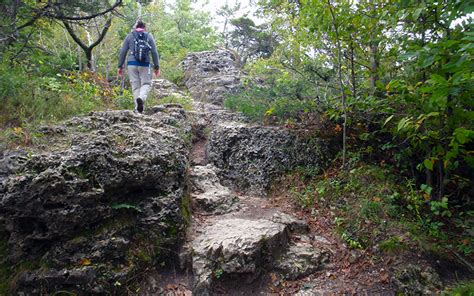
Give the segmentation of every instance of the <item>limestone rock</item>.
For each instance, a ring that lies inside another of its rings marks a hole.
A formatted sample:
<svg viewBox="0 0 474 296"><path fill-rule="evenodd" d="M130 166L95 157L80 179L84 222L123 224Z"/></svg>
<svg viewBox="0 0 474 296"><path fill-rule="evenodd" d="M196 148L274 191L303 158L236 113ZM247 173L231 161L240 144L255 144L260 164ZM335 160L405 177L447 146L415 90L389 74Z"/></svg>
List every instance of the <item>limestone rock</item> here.
<svg viewBox="0 0 474 296"><path fill-rule="evenodd" d="M195 279L194 286L195 284L194 292L197 295L205 295L211 289L214 277L226 274L240 274L249 275L248 280L251 281L261 272L262 268L271 264L286 247L288 239L288 234L285 225L267 220L251 220L235 218L220 220L204 229L203 233L193 242L193 267Z"/></svg>
<svg viewBox="0 0 474 296"><path fill-rule="evenodd" d="M274 222L283 224L287 225L292 232L296 232L303 233L307 232L309 228L307 222L303 220L298 219L292 216L285 213L280 212L276 212L273 216L271 220Z"/></svg>
<svg viewBox="0 0 474 296"><path fill-rule="evenodd" d="M189 54L182 63L185 73L185 77L184 82L194 99L200 101L218 105L222 105L226 95L238 92L242 89L242 84L241 80L242 74L239 68L239 65L235 55L230 50L218 50L216 51L208 51Z"/></svg>
<svg viewBox="0 0 474 296"><path fill-rule="evenodd" d="M314 139L300 132L283 128L279 128L260 126L249 126L245 124L226 122L216 127L210 135L207 146L208 161L218 167L220 178L244 192L264 195L269 188L274 178L287 171L300 166L310 167L314 169L321 169L325 167L327 160L330 156L329 149L330 143L321 139Z"/></svg>
<svg viewBox="0 0 474 296"><path fill-rule="evenodd" d="M187 158L186 133L190 132L184 112L175 106L150 116L146 116L128 111L94 112L87 116L74 118L61 125L61 133L47 133L45 144L29 151L28 157L16 162L14 170L9 169L1 182L0 201L0 220L4 223L9 245L8 260L13 265L27 260L39 262L49 267L30 271L30 276L19 277L17 293L35 294L30 285L31 276L49 284L42 287L44 292L51 292L65 288L81 294L93 293L88 289L96 284L111 289L116 278L125 278L137 271L140 265L137 260L152 260L151 256L169 256L167 252L183 239L185 222L181 209L184 193ZM70 277L54 276L54 270L72 274L76 269L89 263L95 268L93 273L87 273L88 285L75 288L69 284ZM139 247L149 250L161 250L145 256ZM61 282L64 277L67 281Z"/></svg>
<svg viewBox="0 0 474 296"><path fill-rule="evenodd" d="M95 295L103 293L104 289L99 285L94 285L94 280L97 276L97 273L93 267L88 266L69 269L63 269L59 270L55 269L51 269L45 272L43 271L33 271L24 273L19 280L24 289L28 291L27 295L43 295L45 287L51 287L52 291L56 291L62 289L66 286L79 288L80 290L87 291L91 294Z"/></svg>
<svg viewBox="0 0 474 296"><path fill-rule="evenodd" d="M199 121L201 125L206 126L209 130L213 130L216 126L225 122L230 122L230 124L237 122L244 123L248 122L248 119L241 114L230 111L222 107L210 104L204 103L195 102L194 107L194 111L187 112L192 121Z"/></svg>
<svg viewBox="0 0 474 296"><path fill-rule="evenodd" d="M158 99L159 99L170 96L178 98L185 97L186 95L185 93L178 89L177 85L165 79L153 79L152 82L152 88Z"/></svg>
<svg viewBox="0 0 474 296"><path fill-rule="evenodd" d="M429 267L424 267L412 265L408 265L397 268L392 279L392 282L395 288L397 293L401 293L409 295L432 295L437 294L442 287L441 281L439 276L433 268Z"/></svg>
<svg viewBox="0 0 474 296"><path fill-rule="evenodd" d="M279 259L275 265L275 269L280 272L285 279L295 280L313 273L317 271L327 259L325 253L313 247L313 245L307 241L298 241L290 244L288 251Z"/></svg>
<svg viewBox="0 0 474 296"><path fill-rule="evenodd" d="M0 152L0 193L2 192L1 187L1 183L6 177L19 171L22 166L28 159L28 153L24 150L16 150L10 151L6 150Z"/></svg>
<svg viewBox="0 0 474 296"><path fill-rule="evenodd" d="M237 206L238 198L230 190L230 189L221 185L215 171L215 167L209 164L205 166L195 166L190 170L191 194L194 206L205 212L217 214L222 214L238 209L238 204Z"/></svg>

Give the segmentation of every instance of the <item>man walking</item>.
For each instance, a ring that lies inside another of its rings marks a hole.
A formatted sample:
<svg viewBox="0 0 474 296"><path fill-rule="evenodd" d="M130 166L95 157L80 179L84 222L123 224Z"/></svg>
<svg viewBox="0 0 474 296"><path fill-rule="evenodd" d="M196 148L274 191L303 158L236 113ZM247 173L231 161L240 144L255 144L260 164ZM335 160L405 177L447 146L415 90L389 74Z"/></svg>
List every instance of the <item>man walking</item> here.
<svg viewBox="0 0 474 296"><path fill-rule="evenodd" d="M144 109L144 103L151 88L151 84L152 76L150 60L150 52L153 60L154 75L160 76L159 56L156 47L155 41L152 35L146 31L146 27L145 23L141 21L137 21L134 30L127 35L120 50L118 68L118 74L121 78L123 75L123 66L127 56L127 67L130 81L132 88L135 104L135 111L142 113ZM130 52L128 57L126 52Z"/></svg>

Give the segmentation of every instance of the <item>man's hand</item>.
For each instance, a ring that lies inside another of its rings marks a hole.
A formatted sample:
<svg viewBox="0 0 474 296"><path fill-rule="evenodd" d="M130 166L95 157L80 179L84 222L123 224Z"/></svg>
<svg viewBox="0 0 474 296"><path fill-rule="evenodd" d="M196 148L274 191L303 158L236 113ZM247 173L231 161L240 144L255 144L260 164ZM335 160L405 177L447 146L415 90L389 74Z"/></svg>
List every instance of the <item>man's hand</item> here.
<svg viewBox="0 0 474 296"><path fill-rule="evenodd" d="M159 77L161 74L160 69L156 69L155 71L154 69L154 73L155 77Z"/></svg>
<svg viewBox="0 0 474 296"><path fill-rule="evenodd" d="M123 68L118 68L118 76L121 77L123 76Z"/></svg>

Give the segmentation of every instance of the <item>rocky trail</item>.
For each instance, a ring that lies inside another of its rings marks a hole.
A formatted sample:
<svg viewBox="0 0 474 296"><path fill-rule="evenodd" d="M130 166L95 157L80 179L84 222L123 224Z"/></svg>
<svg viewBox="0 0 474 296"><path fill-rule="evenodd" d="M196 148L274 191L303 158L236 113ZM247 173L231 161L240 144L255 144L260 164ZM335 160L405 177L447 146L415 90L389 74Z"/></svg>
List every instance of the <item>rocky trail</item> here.
<svg viewBox="0 0 474 296"><path fill-rule="evenodd" d="M308 295L331 293L342 293L346 290L382 293L390 293L389 289L380 285L374 290L360 290L360 284L340 283L336 289L324 283L317 285L300 280L316 273L321 276L331 257L337 257L336 248L327 238L312 231L307 221L286 213L296 210L266 197L272 175L265 175L264 170L275 164L274 156L282 152L277 142L285 138L277 130L270 127L252 126L239 116L219 107L223 100L217 101L215 96L208 97L207 81L198 79L209 74L192 72L186 83L195 98L194 111L188 112L193 122L194 139L190 158L189 179L192 214L183 249L180 255L180 265L183 271L165 275L156 275L163 284L155 291L148 290L148 294L159 293L177 295L258 295L274 294L287 295L293 294ZM192 56L194 64L188 60L188 69L193 66L201 70L208 70L207 66L216 67L211 70L212 91L218 85L226 85L238 79L225 77L221 81L219 62L222 58L217 59L207 56L198 58ZM329 229L324 229L322 235L331 235ZM254 162L262 158L263 162L255 166ZM253 137L253 133L265 135L258 138ZM233 84L225 92L233 91ZM234 68L231 64L232 73L236 76ZM239 148L239 143L246 148ZM292 156L288 153L283 158ZM206 136L206 130L211 132Z"/></svg>
<svg viewBox="0 0 474 296"><path fill-rule="evenodd" d="M393 294L385 261L372 262L364 259L364 252L349 250L333 233L332 217L329 210L322 209L316 218L294 208L284 197L284 188L267 196L279 175L303 165L323 171L331 157L331 140L312 137L311 132L250 124L241 116L226 110L221 106L225 95L240 90L243 75L233 54L227 50L189 54L183 63L185 71L185 84L193 100L193 110L184 110L180 105L172 104L149 107L144 115L126 111L93 112L87 116L74 118L60 125L41 128L45 140L35 147L2 152L0 163L0 241L3 245L0 263L12 295L55 295L62 290L77 295L250 295ZM187 96L171 83L160 79L154 81L154 90L158 96Z"/></svg>

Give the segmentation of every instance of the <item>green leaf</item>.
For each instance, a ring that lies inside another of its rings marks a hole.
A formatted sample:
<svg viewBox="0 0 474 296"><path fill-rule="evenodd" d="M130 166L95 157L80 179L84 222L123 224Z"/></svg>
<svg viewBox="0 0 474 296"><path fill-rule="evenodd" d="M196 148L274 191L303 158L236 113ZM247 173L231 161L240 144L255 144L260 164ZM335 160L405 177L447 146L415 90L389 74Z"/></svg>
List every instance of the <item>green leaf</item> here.
<svg viewBox="0 0 474 296"><path fill-rule="evenodd" d="M474 156L468 155L464 157L464 159L470 168L474 169Z"/></svg>
<svg viewBox="0 0 474 296"><path fill-rule="evenodd" d="M399 132L404 129L409 125L411 118L412 117L404 117L406 118L402 118L399 122L397 127L397 131Z"/></svg>
<svg viewBox="0 0 474 296"><path fill-rule="evenodd" d="M425 159L423 163L426 168L432 171L433 170L434 162L432 159Z"/></svg>
<svg viewBox="0 0 474 296"><path fill-rule="evenodd" d="M394 115L392 115L388 117L385 121L383 125L383 127L391 120L393 119Z"/></svg>
<svg viewBox="0 0 474 296"><path fill-rule="evenodd" d="M421 190L426 193L426 194L431 195L432 189L433 188L425 184L422 184L421 186Z"/></svg>
<svg viewBox="0 0 474 296"><path fill-rule="evenodd" d="M433 92L432 96L430 97L430 101L433 105L436 108L445 109L447 105L447 89L441 88L443 89L437 89L437 90Z"/></svg>
<svg viewBox="0 0 474 296"><path fill-rule="evenodd" d="M459 144L465 144L471 140L474 136L474 131L463 128L457 128L453 133L456 140Z"/></svg>
<svg viewBox="0 0 474 296"><path fill-rule="evenodd" d="M435 59L435 57L436 56L432 55L427 57L423 59L422 60L421 67L424 68L425 68L433 64Z"/></svg>
<svg viewBox="0 0 474 296"><path fill-rule="evenodd" d="M359 135L359 138L364 141L367 141L369 139L370 135L370 133L363 133Z"/></svg>
<svg viewBox="0 0 474 296"><path fill-rule="evenodd" d="M442 76L437 74L433 74L432 76L431 74L430 82L433 83L437 83L442 85L447 86L449 85L448 81L443 77Z"/></svg>

